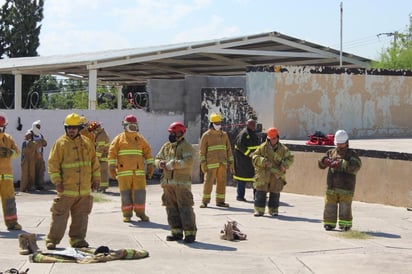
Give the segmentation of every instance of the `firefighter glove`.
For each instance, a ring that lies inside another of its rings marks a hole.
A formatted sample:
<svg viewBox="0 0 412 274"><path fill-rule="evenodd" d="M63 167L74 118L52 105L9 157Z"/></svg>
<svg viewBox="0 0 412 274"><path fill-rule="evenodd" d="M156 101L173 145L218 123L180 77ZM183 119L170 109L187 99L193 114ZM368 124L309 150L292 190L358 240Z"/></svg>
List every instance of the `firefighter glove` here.
<svg viewBox="0 0 412 274"><path fill-rule="evenodd" d="M205 161L203 162L201 162L201 171L204 173L208 172L207 171L207 165Z"/></svg>
<svg viewBox="0 0 412 274"><path fill-rule="evenodd" d="M147 164L147 177L148 179L152 179L154 172L154 166L153 164L149 164L148 166Z"/></svg>
<svg viewBox="0 0 412 274"><path fill-rule="evenodd" d="M272 163L267 159L266 158L263 162L263 165L266 167L272 167Z"/></svg>
<svg viewBox="0 0 412 274"><path fill-rule="evenodd" d="M330 167L333 168L337 168L341 167L342 163L342 160L338 159L340 160L335 160L330 163Z"/></svg>
<svg viewBox="0 0 412 274"><path fill-rule="evenodd" d="M0 158L7 158L12 156L13 154L13 150L9 149L11 148L4 147L0 147Z"/></svg>
<svg viewBox="0 0 412 274"><path fill-rule="evenodd" d="M229 169L230 167L230 173L233 174L235 173L234 165L232 164L231 163Z"/></svg>
<svg viewBox="0 0 412 274"><path fill-rule="evenodd" d="M332 161L329 157L325 156L322 160L323 161L321 161L324 166L330 167L330 166L332 162Z"/></svg>
<svg viewBox="0 0 412 274"><path fill-rule="evenodd" d="M166 163L166 169L169 170L173 170L174 169L174 165L175 161L174 160L170 160L170 161Z"/></svg>

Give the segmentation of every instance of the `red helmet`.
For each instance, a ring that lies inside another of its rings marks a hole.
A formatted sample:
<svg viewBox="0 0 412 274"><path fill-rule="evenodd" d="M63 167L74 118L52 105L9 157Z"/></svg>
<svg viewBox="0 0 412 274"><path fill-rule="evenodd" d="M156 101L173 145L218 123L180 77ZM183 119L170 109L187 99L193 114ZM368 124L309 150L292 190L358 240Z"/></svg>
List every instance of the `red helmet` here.
<svg viewBox="0 0 412 274"><path fill-rule="evenodd" d="M91 132L95 130L99 127L100 127L100 123L99 123L95 121L94 121L90 123L88 127L88 131Z"/></svg>
<svg viewBox="0 0 412 274"><path fill-rule="evenodd" d="M267 137L268 139L272 139L277 137L279 136L279 132L277 128L273 127L271 129L270 127L267 131Z"/></svg>
<svg viewBox="0 0 412 274"><path fill-rule="evenodd" d="M136 116L132 115L127 115L124 120L123 123L126 124L133 123L137 124L137 120Z"/></svg>
<svg viewBox="0 0 412 274"><path fill-rule="evenodd" d="M0 116L0 127L3 127L7 125L7 120L5 116L1 115Z"/></svg>
<svg viewBox="0 0 412 274"><path fill-rule="evenodd" d="M173 123L169 126L168 131L171 133L182 132L184 134L186 131L186 129L183 123L179 122L175 122Z"/></svg>

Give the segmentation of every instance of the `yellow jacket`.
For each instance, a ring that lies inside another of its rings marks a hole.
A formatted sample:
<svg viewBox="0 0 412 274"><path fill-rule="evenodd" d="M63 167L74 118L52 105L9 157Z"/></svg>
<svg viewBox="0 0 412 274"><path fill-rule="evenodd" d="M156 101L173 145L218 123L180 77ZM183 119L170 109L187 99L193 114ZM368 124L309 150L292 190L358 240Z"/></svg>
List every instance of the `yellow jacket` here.
<svg viewBox="0 0 412 274"><path fill-rule="evenodd" d="M145 176L145 162L149 165L154 163L150 145L140 133L136 132L127 132L125 131L116 136L111 143L109 148L108 161L110 169L116 168L117 177L137 175L138 176Z"/></svg>
<svg viewBox="0 0 412 274"><path fill-rule="evenodd" d="M220 164L229 165L233 170L233 158L230 141L228 136L226 132L220 130L208 129L202 136L200 142L200 161L202 165L206 164L207 169L213 169L218 168Z"/></svg>
<svg viewBox="0 0 412 274"><path fill-rule="evenodd" d="M13 180L12 159L17 158L20 153L20 152L13 139L9 134L5 133L0 133L0 147L5 147L11 149L13 152L11 156L9 157L4 158L0 158L0 175L3 175L5 180L6 179Z"/></svg>
<svg viewBox="0 0 412 274"><path fill-rule="evenodd" d="M104 129L105 128L99 128L96 130L95 137L96 154L99 159L99 161L106 162L107 162L108 153L110 144L110 140L109 137Z"/></svg>
<svg viewBox="0 0 412 274"><path fill-rule="evenodd" d="M79 196L90 195L92 182L100 182L100 165L96 156L95 149L89 139L79 134L74 140L65 134L58 138L51 149L48 160L48 172L52 183L56 185L63 182L64 192L57 195L72 196Z"/></svg>
<svg viewBox="0 0 412 274"><path fill-rule="evenodd" d="M86 137L91 141L94 146L95 144L95 137L93 132L89 132L87 127L85 128L84 128L80 130L80 134Z"/></svg>

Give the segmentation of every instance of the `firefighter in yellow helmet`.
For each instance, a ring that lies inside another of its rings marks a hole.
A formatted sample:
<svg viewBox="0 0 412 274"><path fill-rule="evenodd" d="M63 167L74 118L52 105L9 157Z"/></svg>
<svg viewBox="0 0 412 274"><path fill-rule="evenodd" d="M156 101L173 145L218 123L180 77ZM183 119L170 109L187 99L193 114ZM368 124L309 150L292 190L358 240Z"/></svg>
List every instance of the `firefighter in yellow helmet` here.
<svg viewBox="0 0 412 274"><path fill-rule="evenodd" d="M227 174L227 169L229 168L231 173L234 174L234 161L232 153L230 141L227 133L222 130L221 127L222 118L220 114L214 113L209 116L210 125L209 128L202 136L200 142L200 159L201 169L204 174L204 178L202 202L200 206L201 208L205 208L210 202L213 185L216 181L216 205L220 207L229 207L229 204L225 203L225 198Z"/></svg>
<svg viewBox="0 0 412 274"><path fill-rule="evenodd" d="M255 168L255 179L254 186L256 190L255 196L254 207L255 211L254 216L263 216L265 212L267 196L268 191L269 193L269 199L267 203L268 211L269 215L273 216L277 216L279 211L279 205L280 193L286 183L286 171L291 165L294 159L293 155L285 145L279 142L279 132L277 128L273 127L267 130L267 140L259 146L252 156L252 162Z"/></svg>
<svg viewBox="0 0 412 274"><path fill-rule="evenodd" d="M94 133L89 131L88 129L89 125L89 122L87 118L83 115L81 115L80 118L80 122L82 127L80 131L80 134L90 139L94 146L95 138Z"/></svg>
<svg viewBox="0 0 412 274"><path fill-rule="evenodd" d="M94 142L96 150L96 154L99 160L100 165L101 177L100 186L98 192L105 192L109 185L108 161L107 156L108 158L108 154L110 143L110 139L108 135L105 130L99 122L93 121L88 125L88 131L94 134Z"/></svg>
<svg viewBox="0 0 412 274"><path fill-rule="evenodd" d="M46 238L46 248L54 250L64 236L69 216L71 216L71 224L69 229L70 245L75 248L87 247L89 245L85 239L88 225L88 217L91 212L93 203L93 198L91 194L91 190L97 190L100 182L100 166L96 155L94 146L88 138L81 135L80 131L82 127L80 120L80 115L73 113L66 116L64 123L65 133L56 140L50 152L48 160L48 172L52 183L56 186L57 196L54 200L51 209L52 215L49 233Z"/></svg>
<svg viewBox="0 0 412 274"><path fill-rule="evenodd" d="M5 224L8 230L21 230L22 226L18 223L17 218L17 212L15 198L14 185L14 180L12 166L12 159L17 157L20 152L13 139L9 134L5 133L5 131L7 124L7 119L4 113L0 113L0 193L2 202L3 216Z"/></svg>
<svg viewBox="0 0 412 274"><path fill-rule="evenodd" d="M154 170L154 161L150 145L143 136L138 131L138 124L136 116L132 115L127 115L122 123L125 131L115 137L110 144L108 158L110 178L117 179L121 197L121 208L124 222L130 222L134 212L142 221L149 221L149 217L145 214L146 194L146 184L145 163L147 167L147 178L151 180Z"/></svg>
<svg viewBox="0 0 412 274"><path fill-rule="evenodd" d="M193 210L193 196L191 191L192 177L191 179L194 151L191 145L183 138L187 128L180 122L174 122L168 127L169 135L169 141L164 144L156 156L155 163L156 167L163 170L161 181L161 185L163 189L162 201L166 209L168 219L168 223L171 229L171 234L166 237L166 241L175 241L182 240L184 235L184 242L191 243L195 241L197 229L195 219L195 214Z"/></svg>

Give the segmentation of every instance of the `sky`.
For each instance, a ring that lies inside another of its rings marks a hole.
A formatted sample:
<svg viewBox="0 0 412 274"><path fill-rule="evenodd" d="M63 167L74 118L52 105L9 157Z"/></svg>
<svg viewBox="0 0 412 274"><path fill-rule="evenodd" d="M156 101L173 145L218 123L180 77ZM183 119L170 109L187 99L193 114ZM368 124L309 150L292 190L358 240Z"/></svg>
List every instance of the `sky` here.
<svg viewBox="0 0 412 274"><path fill-rule="evenodd" d="M342 26L342 51L377 60L382 50L390 45L394 38L393 33L406 31L412 11L412 0L281 0L106 0L44 0L44 18L42 23L38 53L42 56L83 53L110 50L155 46L243 36L275 31L293 37L340 50ZM342 17L340 10L341 2L343 8ZM4 0L0 0L0 4L4 5Z"/></svg>

